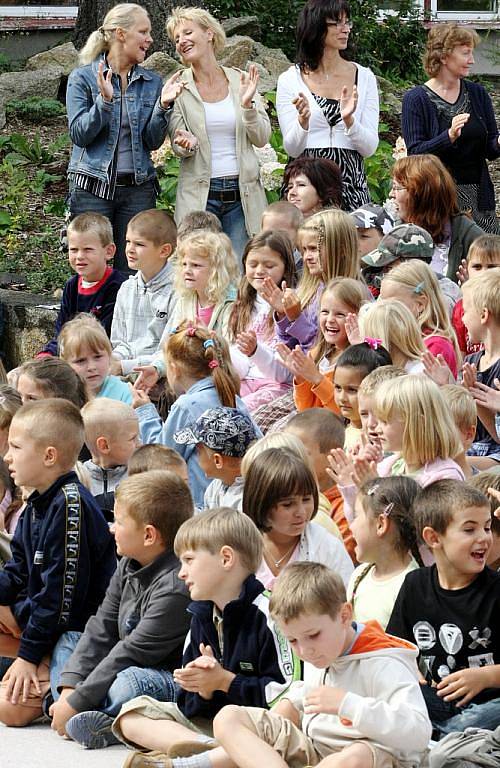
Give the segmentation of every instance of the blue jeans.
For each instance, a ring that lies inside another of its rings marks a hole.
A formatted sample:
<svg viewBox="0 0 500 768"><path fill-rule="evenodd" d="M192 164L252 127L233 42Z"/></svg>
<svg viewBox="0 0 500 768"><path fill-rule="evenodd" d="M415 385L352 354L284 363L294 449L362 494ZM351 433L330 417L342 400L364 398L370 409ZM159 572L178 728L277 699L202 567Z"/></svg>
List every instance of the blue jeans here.
<svg viewBox="0 0 500 768"><path fill-rule="evenodd" d="M79 214L89 211L100 213L108 218L112 224L116 251L114 259L114 267L127 274L132 274L128 267L125 252L126 229L131 218L142 211L156 207L156 184L153 179L139 186L115 187L114 200L105 200L77 187L73 187L70 191L68 199L69 210L72 218Z"/></svg>
<svg viewBox="0 0 500 768"><path fill-rule="evenodd" d="M461 732L470 727L493 730L500 725L500 697L481 703L471 703L463 707L458 707L452 702L446 702L437 695L436 689L424 684L421 688L433 727L440 738L449 733L459 731Z"/></svg>
<svg viewBox="0 0 500 768"><path fill-rule="evenodd" d="M166 670L137 667L133 666L125 669L118 673L107 694L97 709L113 717L118 714L123 704L138 696L147 695L159 701L176 701L176 689L172 674ZM53 651L50 668L50 680L52 694L55 702L59 697L57 689L61 673L80 639L82 633L73 631L62 634Z"/></svg>
<svg viewBox="0 0 500 768"><path fill-rule="evenodd" d="M226 203L211 197L211 191L239 191L239 184L238 177L227 177L223 178L212 178L210 181L210 186L206 210L216 215L221 223L223 231L231 240L235 252L239 259L240 267L242 263L242 254L248 238L245 224L245 220L241 201Z"/></svg>

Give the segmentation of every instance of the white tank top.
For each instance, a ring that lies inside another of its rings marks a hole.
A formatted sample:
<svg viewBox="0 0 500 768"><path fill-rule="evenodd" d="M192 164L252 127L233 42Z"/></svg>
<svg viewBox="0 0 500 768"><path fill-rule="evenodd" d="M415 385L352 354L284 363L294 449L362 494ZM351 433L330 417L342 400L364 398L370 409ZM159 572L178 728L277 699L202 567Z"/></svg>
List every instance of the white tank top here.
<svg viewBox="0 0 500 768"><path fill-rule="evenodd" d="M217 178L228 176L239 176L238 162L236 154L236 115L230 92L227 97L221 101L213 103L203 102L205 113L206 128L211 150L211 178Z"/></svg>

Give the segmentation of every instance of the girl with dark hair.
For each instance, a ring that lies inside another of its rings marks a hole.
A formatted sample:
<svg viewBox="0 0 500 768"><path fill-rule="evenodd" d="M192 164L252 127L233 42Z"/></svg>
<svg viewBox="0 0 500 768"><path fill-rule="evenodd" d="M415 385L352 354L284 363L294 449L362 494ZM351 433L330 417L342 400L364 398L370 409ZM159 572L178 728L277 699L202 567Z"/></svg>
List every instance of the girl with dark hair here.
<svg viewBox="0 0 500 768"><path fill-rule="evenodd" d="M311 467L291 450L280 448L269 448L255 458L251 463L245 476L242 511L251 518L262 533L264 544L264 555L256 576L269 590L287 563L304 560L323 563L336 572L346 584L352 572L352 563L341 541L333 535L325 534L325 530L313 521L318 509L318 486Z"/></svg>
<svg viewBox="0 0 500 768"><path fill-rule="evenodd" d="M374 153L378 144L379 101L376 80L370 69L346 60L341 54L347 47L351 27L349 6L344 0L309 0L300 14L297 29L297 62L278 78L276 106L285 149L293 158L302 155L327 158L336 162L341 170L343 183L342 208L350 212L370 201L363 160Z"/></svg>
<svg viewBox="0 0 500 768"><path fill-rule="evenodd" d="M268 230L253 237L246 245L243 256L244 275L241 280L237 298L234 303L229 323L232 339L231 356L241 380L241 397L251 412L264 403L269 403L289 390L291 385L289 372L282 364L274 349L278 341L274 320L274 309L261 294L267 284L272 288L281 287L283 282L294 288L296 281L296 272L292 243L285 233Z"/></svg>
<svg viewBox="0 0 500 768"><path fill-rule="evenodd" d="M356 542L356 556L360 564L351 577L347 591L348 599L353 603L355 621L377 620L385 630L398 594L406 574L423 564L419 550L412 503L420 490L416 480L406 476L397 477L377 478L364 484L359 491L355 503L355 515L350 525Z"/></svg>
<svg viewBox="0 0 500 768"><path fill-rule="evenodd" d="M307 157L303 156L294 160L288 164L284 174L284 180L283 187L286 199L298 208L305 218L324 208L331 207L342 208L342 174L337 164L330 160L322 158Z"/></svg>

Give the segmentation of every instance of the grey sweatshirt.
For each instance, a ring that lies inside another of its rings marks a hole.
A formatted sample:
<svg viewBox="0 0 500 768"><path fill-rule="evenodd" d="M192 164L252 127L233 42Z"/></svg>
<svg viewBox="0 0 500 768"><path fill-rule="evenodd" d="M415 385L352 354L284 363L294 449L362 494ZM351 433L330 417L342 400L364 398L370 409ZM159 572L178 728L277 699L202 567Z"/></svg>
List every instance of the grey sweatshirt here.
<svg viewBox="0 0 500 768"><path fill-rule="evenodd" d="M149 565L142 567L135 561L125 557L121 560L96 615L90 618L81 637L60 678L58 688L71 687L76 688L68 698L69 704L78 711L96 709L103 700L119 672L131 666L172 670L180 665L184 641L190 626L190 616L186 610L190 601L186 587L178 577L179 563L174 554L169 551L160 555Z"/></svg>

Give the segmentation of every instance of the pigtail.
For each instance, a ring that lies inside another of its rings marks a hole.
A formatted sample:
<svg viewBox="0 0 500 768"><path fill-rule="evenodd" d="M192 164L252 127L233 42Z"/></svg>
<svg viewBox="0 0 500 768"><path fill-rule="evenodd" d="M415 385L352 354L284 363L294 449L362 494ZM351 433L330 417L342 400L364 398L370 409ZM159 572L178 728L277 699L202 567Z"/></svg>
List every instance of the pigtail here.
<svg viewBox="0 0 500 768"><path fill-rule="evenodd" d="M204 355L206 363L214 382L215 387L222 405L226 407L236 408L236 397L239 393L239 384L235 380L236 375L230 362L228 347L213 333L210 338L206 339L203 343Z"/></svg>

